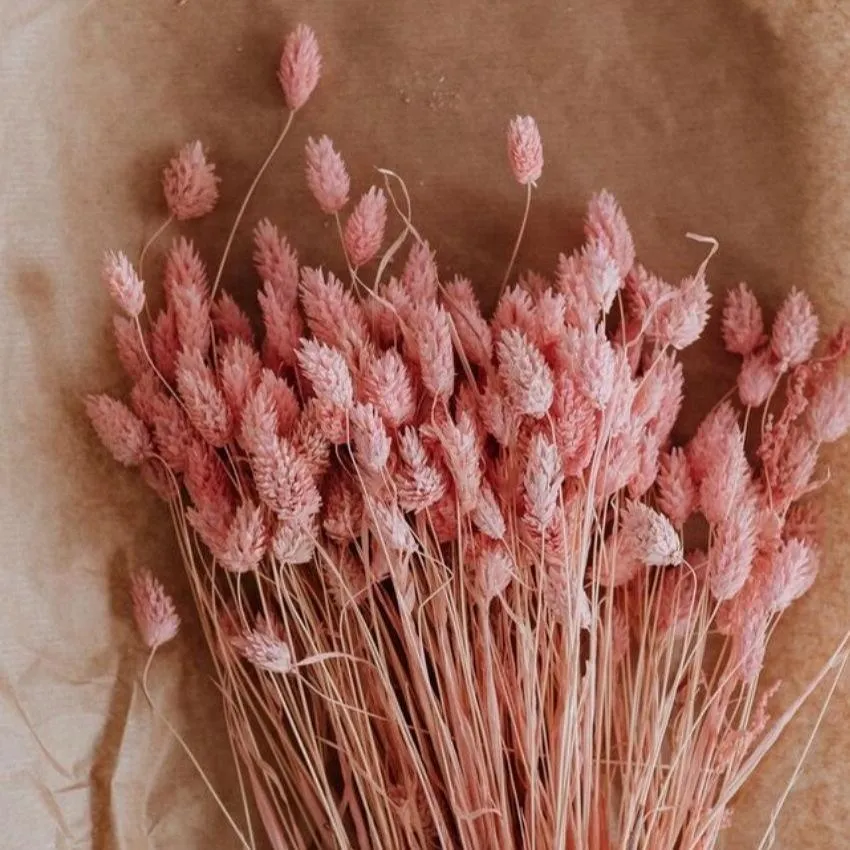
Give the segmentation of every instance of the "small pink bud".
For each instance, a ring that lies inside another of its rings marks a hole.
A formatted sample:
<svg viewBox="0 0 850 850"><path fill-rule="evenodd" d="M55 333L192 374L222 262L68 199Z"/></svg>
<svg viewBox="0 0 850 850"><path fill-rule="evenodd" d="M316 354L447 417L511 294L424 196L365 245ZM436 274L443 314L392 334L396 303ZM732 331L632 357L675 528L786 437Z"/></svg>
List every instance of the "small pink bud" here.
<svg viewBox="0 0 850 850"><path fill-rule="evenodd" d="M541 175L544 162L542 142L536 121L530 116L518 116L510 122L507 137L509 162L516 180L522 185L534 185Z"/></svg>
<svg viewBox="0 0 850 850"><path fill-rule="evenodd" d="M301 23L286 37L278 71L278 79L285 96L288 107L294 111L300 109L310 97L318 82L321 71L321 57L316 36L312 29Z"/></svg>

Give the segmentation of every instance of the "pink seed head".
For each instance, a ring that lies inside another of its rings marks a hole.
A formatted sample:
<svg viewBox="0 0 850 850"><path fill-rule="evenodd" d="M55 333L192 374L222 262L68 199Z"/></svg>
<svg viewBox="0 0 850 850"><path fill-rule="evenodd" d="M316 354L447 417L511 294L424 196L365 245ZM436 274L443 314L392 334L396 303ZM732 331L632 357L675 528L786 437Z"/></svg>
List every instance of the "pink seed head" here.
<svg viewBox="0 0 850 850"><path fill-rule="evenodd" d="M515 178L520 185L535 185L541 176L544 162L542 142L538 126L534 118L530 116L517 116L510 122L507 135L508 156L510 165Z"/></svg>
<svg viewBox="0 0 850 850"><path fill-rule="evenodd" d="M208 161L203 146L199 140L186 144L169 163L163 171L162 184L166 203L171 214L179 220L187 220L201 217L212 211L218 202L220 178L216 176L214 163Z"/></svg>
<svg viewBox="0 0 850 850"><path fill-rule="evenodd" d="M102 267L102 279L117 306L129 316L134 318L138 317L144 307L145 301L144 285L126 255L121 252L114 252L110 251L105 254Z"/></svg>

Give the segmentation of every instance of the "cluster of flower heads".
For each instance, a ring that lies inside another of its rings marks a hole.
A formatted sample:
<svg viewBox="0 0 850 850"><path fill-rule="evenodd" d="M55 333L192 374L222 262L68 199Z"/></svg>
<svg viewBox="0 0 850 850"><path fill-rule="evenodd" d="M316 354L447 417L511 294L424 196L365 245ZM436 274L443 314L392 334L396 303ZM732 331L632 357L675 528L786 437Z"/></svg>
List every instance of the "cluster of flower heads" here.
<svg viewBox="0 0 850 850"><path fill-rule="evenodd" d="M673 285L639 265L626 218L609 192L594 195L586 211L584 245L557 258L551 278L527 271L500 298L491 319L483 316L470 280L441 278L433 250L401 221L398 229L410 244L403 264L393 256L401 240L388 246L388 191L374 186L344 216L352 186L344 161L329 138L306 144L306 181L322 213L338 219L347 268L340 278L329 269L302 267L291 244L268 219L254 229L261 338L236 300L210 286L204 263L189 240L178 238L167 253L163 274L164 307L146 318L145 283L123 253L107 254L102 277L123 314L113 320L118 354L133 384L128 404L103 395L88 398L88 412L99 436L119 462L140 468L147 483L181 510L216 563L235 574L311 563L335 576L340 605L356 602L382 581L402 584L419 557L436 547L461 566L475 599L485 607L517 583L538 588L554 615L590 623L610 603L620 641L629 642L628 601L653 586L665 630L686 626L699 592L717 603L716 628L734 641L742 679L758 674L770 620L810 587L818 567L816 513L800 500L814 488L818 450L850 429L850 381L838 371L850 339L843 328L818 349L818 322L807 296L795 289L767 327L759 303L745 283L728 292L722 318L724 346L742 359L736 398L718 403L683 447L672 442L686 384L677 353L701 337L710 315L705 269ZM210 212L218 198L218 179L197 142L169 164L163 181L167 206L177 220ZM300 27L286 43L279 76L290 110L302 107L317 82L321 62L312 32ZM508 127L508 157L515 179L530 190L543 173L542 144L535 120L519 116ZM136 583L134 595L148 645L158 645L176 632L176 620L154 579ZM243 654L269 669L291 668L290 649L267 647L274 629L260 625L232 639ZM686 549L682 536L699 514L710 529L703 549ZM746 431L758 428L756 454L745 452ZM173 626L156 627L156 615L166 612Z"/></svg>

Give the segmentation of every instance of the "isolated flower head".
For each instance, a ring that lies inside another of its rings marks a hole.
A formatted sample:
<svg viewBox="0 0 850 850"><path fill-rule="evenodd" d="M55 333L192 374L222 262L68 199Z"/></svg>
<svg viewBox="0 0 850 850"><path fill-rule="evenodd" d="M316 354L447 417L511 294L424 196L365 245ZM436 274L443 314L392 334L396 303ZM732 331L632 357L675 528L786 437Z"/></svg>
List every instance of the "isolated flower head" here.
<svg viewBox="0 0 850 850"><path fill-rule="evenodd" d="M162 181L165 198L170 213L179 220L187 220L201 217L212 211L216 205L219 197L218 185L220 180L215 173L215 165L207 159L204 149L200 141L194 141L184 146L164 169Z"/></svg>
<svg viewBox="0 0 850 850"><path fill-rule="evenodd" d="M340 154L334 149L332 141L325 135L316 140L308 138L306 145L306 180L310 190L323 212L332 215L339 212L347 203L350 189L350 179L344 162Z"/></svg>
<svg viewBox="0 0 850 850"><path fill-rule="evenodd" d="M165 591L162 585L148 569L141 569L131 575L131 593L133 616L140 635L144 643L149 649L154 650L173 639L179 630L180 618L176 612L172 599Z"/></svg>
<svg viewBox="0 0 850 850"><path fill-rule="evenodd" d="M317 40L312 28L300 23L286 38L281 57L278 72L278 79L285 96L286 102L290 110L297 110L304 106L317 85L320 76L322 63Z"/></svg>
<svg viewBox="0 0 850 850"><path fill-rule="evenodd" d="M515 179L522 185L535 184L541 175L544 162L541 136L536 122L532 116L518 116L510 122L507 135L508 153L509 160Z"/></svg>
<svg viewBox="0 0 850 850"><path fill-rule="evenodd" d="M144 285L130 261L122 252L110 252L105 253L102 269L102 279L117 306L132 318L138 317L144 307L145 301Z"/></svg>

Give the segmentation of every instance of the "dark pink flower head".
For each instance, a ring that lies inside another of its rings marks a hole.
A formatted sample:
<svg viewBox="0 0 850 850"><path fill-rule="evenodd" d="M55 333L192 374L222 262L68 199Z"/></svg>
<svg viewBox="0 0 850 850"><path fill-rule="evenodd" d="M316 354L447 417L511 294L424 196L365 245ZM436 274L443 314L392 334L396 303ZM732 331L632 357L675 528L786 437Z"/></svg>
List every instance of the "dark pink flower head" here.
<svg viewBox="0 0 850 850"><path fill-rule="evenodd" d="M131 574L131 596L134 619L140 635L144 643L149 649L154 650L173 639L179 630L180 620L172 600L165 591L161 583L146 568Z"/></svg>
<svg viewBox="0 0 850 850"><path fill-rule="evenodd" d="M199 254L190 240L181 237L174 240L167 254L163 276L163 286L169 304L175 290L188 287L206 294L208 290L207 272L204 264Z"/></svg>
<svg viewBox="0 0 850 850"><path fill-rule="evenodd" d="M278 73L278 79L285 96L286 102L290 110L297 110L304 106L314 90L320 77L322 61L315 33L311 28L300 23L286 38L281 57Z"/></svg>
<svg viewBox="0 0 850 850"><path fill-rule="evenodd" d="M105 253L102 269L102 279L114 301L120 309L133 318L138 317L144 307L145 301L144 285L127 257L121 252L110 252Z"/></svg>
<svg viewBox="0 0 850 850"><path fill-rule="evenodd" d="M315 340L302 339L300 350L297 355L299 365L304 375L309 381L318 400L346 410L352 407L353 401L353 386L350 372L341 352Z"/></svg>
<svg viewBox="0 0 850 850"><path fill-rule="evenodd" d="M232 414L213 372L197 349L183 351L179 356L176 377L178 390L190 421L202 437L213 446L222 447L229 441L232 434L233 422Z"/></svg>
<svg viewBox="0 0 850 850"><path fill-rule="evenodd" d="M164 169L162 181L165 198L170 213L179 220L187 220L201 217L212 211L216 205L219 197L218 185L220 180L215 173L215 165L208 161L203 146L199 140L186 144Z"/></svg>
<svg viewBox="0 0 850 850"><path fill-rule="evenodd" d="M281 235L276 226L267 219L263 219L256 226L254 232L254 246L253 261L260 278L271 285L284 304L294 304L296 300L299 274L298 256L285 237Z"/></svg>
<svg viewBox="0 0 850 850"><path fill-rule="evenodd" d="M316 140L308 138L306 145L306 180L310 190L323 212L332 215L339 212L348 202L350 187L350 179L344 162L341 156L334 148L331 139L325 135Z"/></svg>
<svg viewBox="0 0 850 850"><path fill-rule="evenodd" d="M127 466L137 466L147 459L153 452L148 431L143 422L123 403L106 395L91 395L86 400L86 411L100 440L117 461Z"/></svg>
<svg viewBox="0 0 850 850"><path fill-rule="evenodd" d="M434 398L448 401L454 389L455 374L454 351L452 344L450 319L446 309L432 301L427 301L417 306L410 316L410 328L406 337L407 351L419 367L424 386Z"/></svg>
<svg viewBox="0 0 850 850"><path fill-rule="evenodd" d="M434 254L428 242L416 240L412 245L404 266L401 283L414 302L418 302L436 298L438 286L438 271Z"/></svg>
<svg viewBox="0 0 850 850"><path fill-rule="evenodd" d="M228 292L222 291L211 308L211 318L217 338L228 342L238 339L247 345L254 347L254 333L249 318Z"/></svg>
<svg viewBox="0 0 850 850"><path fill-rule="evenodd" d="M749 355L765 341L763 317L761 308L755 296L745 283L741 282L737 287L727 292L722 321L722 333L725 346L729 352L745 356Z"/></svg>
<svg viewBox="0 0 850 850"><path fill-rule="evenodd" d="M347 221L344 230L344 241L347 256L352 265L356 268L366 264L376 256L383 242L387 221L387 198L382 189L373 186L361 197Z"/></svg>
<svg viewBox="0 0 850 850"><path fill-rule="evenodd" d="M391 348L369 361L365 366L360 376L359 389L363 401L373 404L389 427L395 429L407 423L413 418L416 407L412 381L408 367L403 358L395 349Z"/></svg>
<svg viewBox="0 0 850 850"><path fill-rule="evenodd" d="M140 334L136 323L127 317L116 314L113 318L113 328L116 348L120 362L128 376L133 380L138 380L145 371L149 369L149 365L145 351L147 344L147 334Z"/></svg>
<svg viewBox="0 0 850 850"><path fill-rule="evenodd" d="M771 334L771 349L780 363L783 370L799 365L810 357L818 338L818 321L809 298L802 292L794 288L784 301L774 321Z"/></svg>
<svg viewBox="0 0 850 850"><path fill-rule="evenodd" d="M507 135L508 155L510 165L515 178L521 185L535 185L541 175L544 162L541 136L536 122L532 116L518 116L510 122Z"/></svg>

